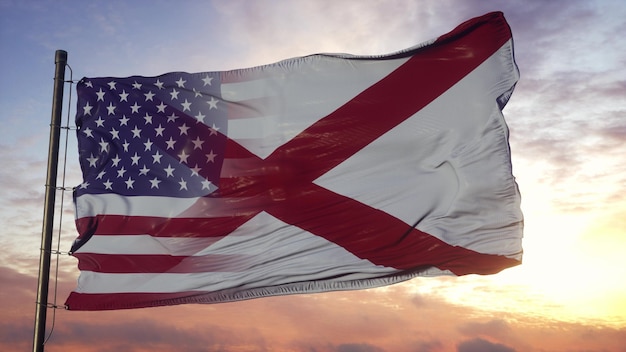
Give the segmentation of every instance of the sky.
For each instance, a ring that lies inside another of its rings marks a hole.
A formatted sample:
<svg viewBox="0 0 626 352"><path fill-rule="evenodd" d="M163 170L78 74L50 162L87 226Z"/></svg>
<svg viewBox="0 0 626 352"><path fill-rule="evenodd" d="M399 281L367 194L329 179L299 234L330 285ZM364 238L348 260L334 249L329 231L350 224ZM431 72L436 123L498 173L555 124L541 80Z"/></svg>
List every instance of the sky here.
<svg viewBox="0 0 626 352"><path fill-rule="evenodd" d="M152 76L174 71L201 72L250 67L313 53L337 52L361 55L385 54L416 45L446 33L464 21L491 11L503 11L512 29L521 78L504 112L510 130L513 170L521 191L525 221L523 265L489 276L417 278L401 284L369 290L264 298L241 302L100 312L49 311L47 351L317 351L350 352L406 351L509 352L513 351L626 352L626 161L626 5L623 1L556 0L498 1L480 0L364 1L338 0L266 1L146 1L0 0L0 169L0 301L0 351L27 351L32 344L54 69L54 50L67 50L69 67L66 79L105 76ZM77 259L63 255L53 261L50 301L62 304L77 282ZM66 253L76 235L70 194L58 192L54 245ZM57 182L70 188L81 183L74 134L69 132L67 152L61 153L60 166L66 166L65 179ZM74 120L75 86L66 85L63 120Z"/></svg>

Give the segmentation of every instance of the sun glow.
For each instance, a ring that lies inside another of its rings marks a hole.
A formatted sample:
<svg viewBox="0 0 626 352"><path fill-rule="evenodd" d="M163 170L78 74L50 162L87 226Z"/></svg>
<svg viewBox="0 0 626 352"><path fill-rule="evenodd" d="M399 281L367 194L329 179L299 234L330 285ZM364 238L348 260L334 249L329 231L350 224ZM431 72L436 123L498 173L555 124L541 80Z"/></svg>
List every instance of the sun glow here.
<svg viewBox="0 0 626 352"><path fill-rule="evenodd" d="M617 327L626 327L626 282L620 278L626 277L626 265L620 249L625 247L626 227L599 221L597 214L590 213L566 215L555 211L546 203L538 204L527 204L526 219L533 219L526 222L525 229L523 265L507 269L496 275L484 276L475 275L439 279L433 278L414 280L410 287L414 293L440 296L450 303L477 308L485 313L496 312L534 316L557 321L595 323ZM534 196L526 199L541 199Z"/></svg>

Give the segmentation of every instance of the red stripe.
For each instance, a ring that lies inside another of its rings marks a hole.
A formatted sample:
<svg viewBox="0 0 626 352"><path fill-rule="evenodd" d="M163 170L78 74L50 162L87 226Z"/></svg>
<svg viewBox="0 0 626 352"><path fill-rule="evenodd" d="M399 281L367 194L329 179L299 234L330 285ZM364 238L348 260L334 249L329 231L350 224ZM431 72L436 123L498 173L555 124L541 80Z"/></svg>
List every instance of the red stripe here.
<svg viewBox="0 0 626 352"><path fill-rule="evenodd" d="M87 217L76 220L77 228L82 238L91 235L99 235L103 236L110 235L132 235L145 234L157 237L222 237L227 235L253 217L253 215L209 218L195 217L197 218L170 218L139 216L105 215L100 215L93 217Z"/></svg>
<svg viewBox="0 0 626 352"><path fill-rule="evenodd" d="M117 293L95 294L71 292L65 304L69 310L97 310L124 309L152 307L192 303L209 303L206 296L211 293L204 292L190 291L188 292L164 293ZM230 301L225 293L220 301L218 294L213 293L213 295L218 297L211 302L219 302Z"/></svg>
<svg viewBox="0 0 626 352"><path fill-rule="evenodd" d="M149 255L116 255L85 253L74 253L74 255L79 261L79 270L107 273L183 273L206 272L239 272L247 270L251 263L251 256L241 255L217 255L193 256Z"/></svg>

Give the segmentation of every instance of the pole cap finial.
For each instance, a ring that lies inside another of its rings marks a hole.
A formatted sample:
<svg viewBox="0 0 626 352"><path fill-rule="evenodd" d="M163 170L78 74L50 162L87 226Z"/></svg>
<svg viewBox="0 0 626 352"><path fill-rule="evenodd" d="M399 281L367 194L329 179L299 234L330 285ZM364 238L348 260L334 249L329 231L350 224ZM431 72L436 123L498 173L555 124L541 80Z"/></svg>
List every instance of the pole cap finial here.
<svg viewBox="0 0 626 352"><path fill-rule="evenodd" d="M56 50L55 55L55 63L66 63L67 61L67 51L63 50Z"/></svg>

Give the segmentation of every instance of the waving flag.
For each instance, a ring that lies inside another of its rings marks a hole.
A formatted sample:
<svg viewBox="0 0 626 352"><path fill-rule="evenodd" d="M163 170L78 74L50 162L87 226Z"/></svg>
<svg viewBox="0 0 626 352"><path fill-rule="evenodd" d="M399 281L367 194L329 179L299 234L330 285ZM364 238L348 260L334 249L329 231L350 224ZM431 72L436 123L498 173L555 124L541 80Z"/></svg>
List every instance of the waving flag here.
<svg viewBox="0 0 626 352"><path fill-rule="evenodd" d="M273 295L367 288L395 283L418 276L441 275L490 274L521 263L522 216L518 189L511 171L508 130L501 112L518 80L510 29L501 13L491 13L464 23L453 31L427 43L385 56L321 54L291 59L269 65L231 71L195 73L174 72L155 77L83 78L78 85L77 135L84 182L74 192L79 236L71 249L81 271L77 288L65 303L71 310L105 310L191 303L225 302Z"/></svg>

